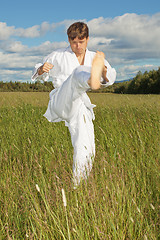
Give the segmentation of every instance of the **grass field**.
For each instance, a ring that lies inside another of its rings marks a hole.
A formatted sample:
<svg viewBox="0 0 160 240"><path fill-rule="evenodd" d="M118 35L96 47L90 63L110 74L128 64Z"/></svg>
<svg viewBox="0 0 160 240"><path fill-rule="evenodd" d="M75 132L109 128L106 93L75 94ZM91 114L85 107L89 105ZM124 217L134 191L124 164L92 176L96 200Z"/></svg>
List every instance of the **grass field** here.
<svg viewBox="0 0 160 240"><path fill-rule="evenodd" d="M95 128L96 156L91 174L87 182L83 182L78 189L73 190L71 184L73 151L68 130L63 123L50 123L43 117L48 101L48 93L0 93L0 216L0 239L18 240L25 239L50 240L54 239L97 240L101 239L106 240L155 240L160 239L159 224L160 203L159 199L160 181L160 136L159 132L160 114L160 95L128 95L102 94L89 93L92 102L97 105L95 109L96 120L94 122ZM63 193L65 193L67 203L63 203Z"/></svg>

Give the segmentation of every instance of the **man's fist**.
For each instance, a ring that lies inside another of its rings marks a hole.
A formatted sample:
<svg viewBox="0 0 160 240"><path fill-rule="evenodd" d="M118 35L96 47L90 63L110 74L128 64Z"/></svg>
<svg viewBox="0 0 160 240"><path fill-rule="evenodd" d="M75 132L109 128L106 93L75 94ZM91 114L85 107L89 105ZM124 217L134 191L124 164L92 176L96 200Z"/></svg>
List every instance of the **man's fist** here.
<svg viewBox="0 0 160 240"><path fill-rule="evenodd" d="M46 62L38 69L38 75L42 75L44 72L48 73L53 67L54 66L50 63Z"/></svg>

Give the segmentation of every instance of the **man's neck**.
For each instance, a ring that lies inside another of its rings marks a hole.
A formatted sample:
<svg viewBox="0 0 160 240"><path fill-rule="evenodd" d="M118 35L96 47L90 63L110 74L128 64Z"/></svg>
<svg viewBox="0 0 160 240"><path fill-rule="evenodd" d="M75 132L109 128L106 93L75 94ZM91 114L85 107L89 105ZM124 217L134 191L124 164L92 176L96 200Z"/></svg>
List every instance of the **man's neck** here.
<svg viewBox="0 0 160 240"><path fill-rule="evenodd" d="M84 65L84 62L85 54L77 56L77 58L79 62L80 65Z"/></svg>
<svg viewBox="0 0 160 240"><path fill-rule="evenodd" d="M86 50L84 53L80 54L77 55L76 53L76 56L78 60L80 65L84 65L84 62L85 56Z"/></svg>

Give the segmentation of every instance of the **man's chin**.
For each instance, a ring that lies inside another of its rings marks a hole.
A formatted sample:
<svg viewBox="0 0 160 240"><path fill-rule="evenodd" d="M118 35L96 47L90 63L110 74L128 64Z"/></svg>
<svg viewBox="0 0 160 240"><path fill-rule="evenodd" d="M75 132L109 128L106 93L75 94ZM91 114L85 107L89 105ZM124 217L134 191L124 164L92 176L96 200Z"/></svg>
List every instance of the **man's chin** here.
<svg viewBox="0 0 160 240"><path fill-rule="evenodd" d="M82 50L77 50L77 54L83 54L84 51Z"/></svg>

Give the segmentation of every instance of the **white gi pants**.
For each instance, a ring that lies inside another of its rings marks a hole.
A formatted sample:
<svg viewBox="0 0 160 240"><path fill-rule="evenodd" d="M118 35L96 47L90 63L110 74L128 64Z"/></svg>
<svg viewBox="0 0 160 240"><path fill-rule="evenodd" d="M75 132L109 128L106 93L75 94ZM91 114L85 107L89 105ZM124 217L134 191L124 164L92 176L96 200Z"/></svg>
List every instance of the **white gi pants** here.
<svg viewBox="0 0 160 240"><path fill-rule="evenodd" d="M78 66L73 72L67 80L57 89L53 90L50 94L50 99L47 110L44 116L50 121L60 121L57 119L65 120L69 129L71 135L71 139L74 150L73 161L73 182L75 187L80 184L81 179L86 179L90 172L92 168L92 164L95 154L95 150L94 129L92 120L93 118L93 105L91 104L89 99L85 92L89 89L88 80L90 77L90 67ZM87 101L84 101L86 98L87 97ZM86 104L88 100L89 102Z"/></svg>

